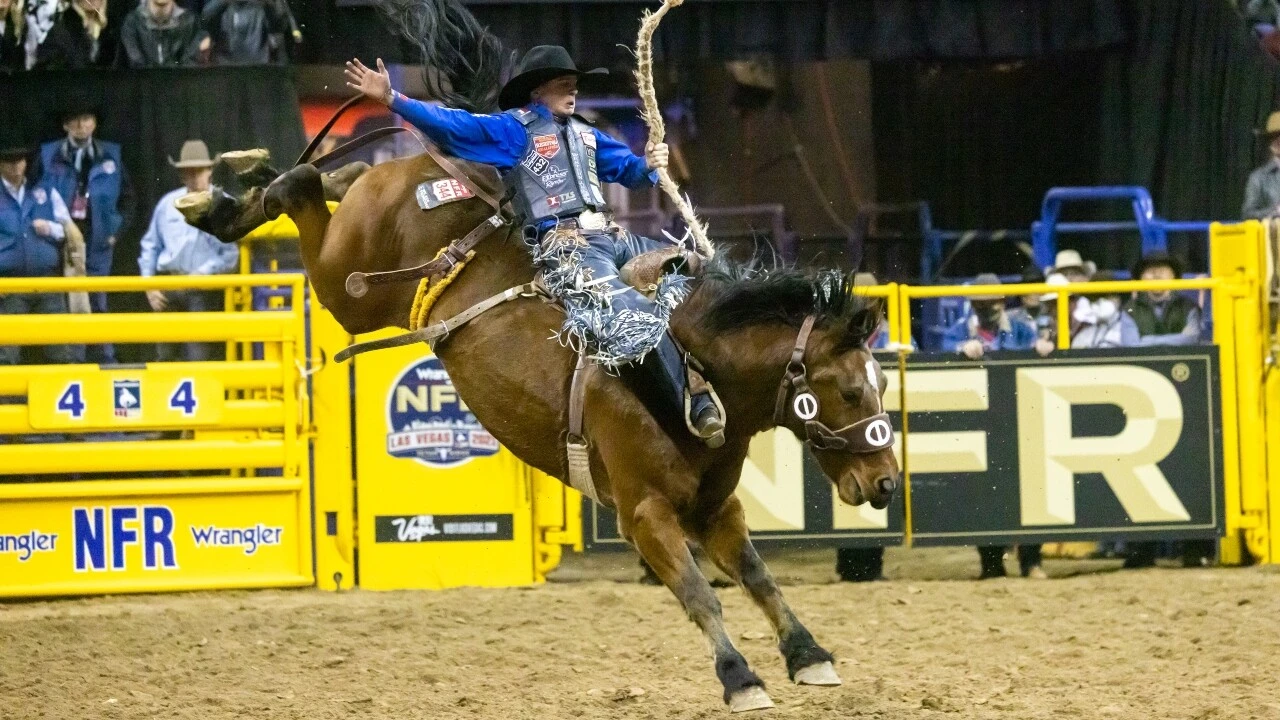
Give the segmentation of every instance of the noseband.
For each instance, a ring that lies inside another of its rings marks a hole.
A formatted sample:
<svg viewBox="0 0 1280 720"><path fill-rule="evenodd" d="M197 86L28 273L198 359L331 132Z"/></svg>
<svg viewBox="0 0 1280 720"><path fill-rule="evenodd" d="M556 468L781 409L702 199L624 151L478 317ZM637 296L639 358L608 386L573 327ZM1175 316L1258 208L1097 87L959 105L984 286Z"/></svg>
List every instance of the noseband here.
<svg viewBox="0 0 1280 720"><path fill-rule="evenodd" d="M840 429L834 431L818 419L820 408L819 400L809 387L803 360L809 338L815 323L815 317L811 315L805 319L799 332L778 392L774 420L777 425L785 425L790 415L803 422L806 440L814 449L840 451L856 454L867 454L882 451L892 446L894 438L889 415L883 411ZM876 396L879 405L879 392Z"/></svg>

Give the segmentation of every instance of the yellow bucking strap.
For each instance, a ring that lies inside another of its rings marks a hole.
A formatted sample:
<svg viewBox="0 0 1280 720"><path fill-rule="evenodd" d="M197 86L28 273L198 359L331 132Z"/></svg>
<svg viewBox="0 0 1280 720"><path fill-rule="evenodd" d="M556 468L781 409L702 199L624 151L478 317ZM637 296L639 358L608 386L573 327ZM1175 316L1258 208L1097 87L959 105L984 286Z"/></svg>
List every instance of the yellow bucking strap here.
<svg viewBox="0 0 1280 720"><path fill-rule="evenodd" d="M474 251L467 252L466 259L455 264L446 275L432 286L429 276L422 278L416 291L411 311L409 326L411 331L415 331L425 326L430 312L435 303L443 292L463 269L468 261L474 256ZM447 249L442 247L433 260L443 256Z"/></svg>

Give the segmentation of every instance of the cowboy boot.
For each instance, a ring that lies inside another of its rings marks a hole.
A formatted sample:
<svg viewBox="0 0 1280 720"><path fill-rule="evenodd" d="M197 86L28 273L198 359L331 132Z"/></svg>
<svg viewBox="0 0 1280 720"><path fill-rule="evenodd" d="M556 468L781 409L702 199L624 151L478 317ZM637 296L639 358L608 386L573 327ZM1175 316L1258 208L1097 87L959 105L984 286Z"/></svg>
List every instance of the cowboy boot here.
<svg viewBox="0 0 1280 720"><path fill-rule="evenodd" d="M713 390L693 365L695 361L680 350L670 334L666 333L655 349L657 355L659 374L676 397L677 407L681 407L686 426L694 436L700 438L709 448L716 449L725 443L723 413ZM686 366L686 357L692 362Z"/></svg>

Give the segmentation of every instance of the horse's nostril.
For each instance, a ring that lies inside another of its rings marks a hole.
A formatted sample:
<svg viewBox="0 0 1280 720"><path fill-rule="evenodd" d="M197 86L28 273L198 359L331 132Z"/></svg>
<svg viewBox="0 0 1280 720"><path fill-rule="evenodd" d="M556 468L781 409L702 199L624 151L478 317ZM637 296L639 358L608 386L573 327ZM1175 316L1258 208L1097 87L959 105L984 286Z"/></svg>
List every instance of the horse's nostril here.
<svg viewBox="0 0 1280 720"><path fill-rule="evenodd" d="M877 481L877 485L881 493L885 495L891 494L896 491L897 483L892 477L883 477Z"/></svg>

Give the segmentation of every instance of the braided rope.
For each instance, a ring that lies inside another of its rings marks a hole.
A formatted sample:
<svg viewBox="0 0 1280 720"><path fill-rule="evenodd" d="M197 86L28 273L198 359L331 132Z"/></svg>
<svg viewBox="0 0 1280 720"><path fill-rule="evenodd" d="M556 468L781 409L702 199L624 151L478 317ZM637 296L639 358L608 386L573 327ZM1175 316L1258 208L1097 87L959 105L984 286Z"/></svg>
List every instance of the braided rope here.
<svg viewBox="0 0 1280 720"><path fill-rule="evenodd" d="M653 78L652 37L663 17L671 8L681 5L684 0L664 0L663 5L654 12L646 10L642 16L636 47L637 67L636 76L642 107L641 115L649 129L649 144L663 143L665 136L665 124L657 101ZM707 227L697 216L688 198L682 194L666 168L657 169L660 186L676 207L684 220L700 254L707 258L713 257L715 250L707 236Z"/></svg>

